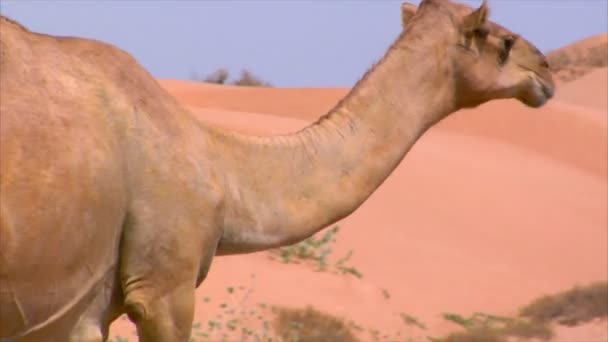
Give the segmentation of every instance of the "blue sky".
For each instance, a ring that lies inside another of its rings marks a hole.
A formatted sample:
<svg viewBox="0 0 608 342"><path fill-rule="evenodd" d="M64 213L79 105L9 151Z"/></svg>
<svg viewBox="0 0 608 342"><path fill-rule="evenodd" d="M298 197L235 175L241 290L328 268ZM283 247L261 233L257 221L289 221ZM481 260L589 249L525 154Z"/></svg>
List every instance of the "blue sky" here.
<svg viewBox="0 0 608 342"><path fill-rule="evenodd" d="M189 79L194 72L206 74L220 67L226 67L236 76L243 67L275 85L284 87L333 86L352 86L372 63L379 59L400 31L400 1L385 0L381 1L345 0L274 1L236 0L217 1L197 0L182 1L108 0L0 0L0 11L33 30L50 34L86 37L106 41L130 52L157 78ZM490 0L491 19L525 36L543 51L548 51L594 34L608 31L608 0ZM461 1L478 6L481 1Z"/></svg>

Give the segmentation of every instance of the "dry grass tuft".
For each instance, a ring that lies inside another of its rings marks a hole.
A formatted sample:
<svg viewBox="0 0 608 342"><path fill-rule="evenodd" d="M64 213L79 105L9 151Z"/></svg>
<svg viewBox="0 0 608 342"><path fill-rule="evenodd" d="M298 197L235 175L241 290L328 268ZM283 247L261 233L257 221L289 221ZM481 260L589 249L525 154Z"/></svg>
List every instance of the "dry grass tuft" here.
<svg viewBox="0 0 608 342"><path fill-rule="evenodd" d="M500 332L507 336L525 338L539 338L545 340L550 338L553 336L553 332L549 326L545 323L541 322L531 321L520 319L515 319L507 324L507 325L500 330Z"/></svg>
<svg viewBox="0 0 608 342"><path fill-rule="evenodd" d="M590 321L596 318L603 318L608 317L608 282L598 282L586 286L578 287L556 294L544 296L532 302L520 310L519 317L515 318L502 317L477 313L467 318L453 313L444 314L444 318L464 327L464 331L455 332L444 338L436 339L436 341L447 342L507 342L510 337L525 338L538 338L542 340L550 339L553 333L549 325L555 323L571 326Z"/></svg>
<svg viewBox="0 0 608 342"><path fill-rule="evenodd" d="M438 341L445 342L507 342L506 337L502 334L491 328L478 328L465 331L458 332L452 333L443 339L439 339Z"/></svg>
<svg viewBox="0 0 608 342"><path fill-rule="evenodd" d="M475 342L479 341L490 342L500 342L507 341L509 337L528 338L538 338L542 340L549 339L553 335L551 329L543 322L539 322L518 318L504 317L480 313L476 313L469 317L464 317L457 314L450 313L444 314L444 318L457 324L464 328L464 331L455 332L442 339L436 340L443 342Z"/></svg>
<svg viewBox="0 0 608 342"><path fill-rule="evenodd" d="M509 342L511 337L520 338L537 338L541 340L547 340L551 338L553 334L549 327L544 324L536 322L530 322L522 320L515 320L510 323L502 327L495 327L487 326L471 328L467 330L453 333L445 338L438 340L442 342Z"/></svg>
<svg viewBox="0 0 608 342"><path fill-rule="evenodd" d="M276 316L274 327L275 333L285 342L359 342L349 325L344 320L319 311L311 307L308 307L304 309L294 308L274 308Z"/></svg>
<svg viewBox="0 0 608 342"><path fill-rule="evenodd" d="M582 287L576 287L570 290L556 294L544 296L534 301L521 309L520 315L539 322L551 322L556 321L557 323L570 326L590 321L596 318L608 316L608 282L598 282Z"/></svg>

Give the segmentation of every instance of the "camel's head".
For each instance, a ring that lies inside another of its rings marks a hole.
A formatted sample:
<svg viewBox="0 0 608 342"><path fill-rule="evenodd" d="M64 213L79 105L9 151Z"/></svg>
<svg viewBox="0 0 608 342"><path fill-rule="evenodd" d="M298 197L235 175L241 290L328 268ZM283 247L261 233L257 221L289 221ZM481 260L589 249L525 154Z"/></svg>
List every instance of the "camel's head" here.
<svg viewBox="0 0 608 342"><path fill-rule="evenodd" d="M446 46L445 54L451 61L451 68L454 79L458 107L473 107L493 99L502 98L514 98L531 107L539 107L545 104L553 95L555 87L546 57L532 44L522 37L488 20L489 10L486 0L476 9L446 0L423 0L419 7L406 3L402 5L402 18L404 27L422 25L434 31L433 37L442 37L442 44Z"/></svg>

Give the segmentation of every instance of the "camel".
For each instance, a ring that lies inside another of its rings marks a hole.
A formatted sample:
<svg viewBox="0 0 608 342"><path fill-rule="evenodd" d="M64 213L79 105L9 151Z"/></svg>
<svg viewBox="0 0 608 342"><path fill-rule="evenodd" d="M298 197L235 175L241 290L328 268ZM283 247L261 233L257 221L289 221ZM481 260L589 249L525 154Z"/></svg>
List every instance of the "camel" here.
<svg viewBox="0 0 608 342"><path fill-rule="evenodd" d="M195 289L205 280L214 256L261 251L298 242L356 211L398 165L416 141L433 125L461 108L472 108L495 99L511 98L533 108L542 107L553 95L555 87L544 55L526 39L490 21L487 2L475 9L448 0L423 0L419 6L402 5L403 30L382 57L332 110L304 129L289 134L267 137L243 135L202 122L177 103L133 57L116 47L98 41L34 33L8 18L1 18L0 129L0 341L106 341L111 322L124 312L136 326L140 341L189 341L193 318Z"/></svg>

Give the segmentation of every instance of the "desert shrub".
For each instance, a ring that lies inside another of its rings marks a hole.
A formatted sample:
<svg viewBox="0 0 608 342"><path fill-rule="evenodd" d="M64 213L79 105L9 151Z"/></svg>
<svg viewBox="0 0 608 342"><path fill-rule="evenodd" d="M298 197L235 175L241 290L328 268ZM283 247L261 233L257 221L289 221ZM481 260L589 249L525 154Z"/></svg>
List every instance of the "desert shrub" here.
<svg viewBox="0 0 608 342"><path fill-rule="evenodd" d="M270 83L263 80L255 75L250 71L246 69L243 70L238 78L229 82L230 74L228 70L224 68L220 68L211 73L206 76L203 76L197 73L192 73L190 78L193 80L202 82L206 83L221 84L230 84L240 86L248 86L267 87L271 87Z"/></svg>
<svg viewBox="0 0 608 342"><path fill-rule="evenodd" d="M229 77L229 73L228 69L220 68L210 74L203 79L203 82L210 83L221 84L225 84L227 81Z"/></svg>
<svg viewBox="0 0 608 342"><path fill-rule="evenodd" d="M582 287L578 286L566 291L552 295L544 296L523 307L520 311L519 316L515 318L476 313L468 317L453 313L444 313L443 318L458 325L464 330L452 333L443 338L429 338L434 342L504 342L511 341L510 337L523 338L537 338L543 340L547 340L554 336L549 324L556 322L565 325L573 325L586 322L596 318L608 317L608 282L598 282Z"/></svg>
<svg viewBox="0 0 608 342"><path fill-rule="evenodd" d="M478 326L470 328L464 331L455 332L450 334L445 339L439 339L440 342L506 342L511 340L510 337L527 338L538 338L542 340L548 340L553 334L549 327L543 324L535 322L529 322L522 320L514 320L501 327L491 326Z"/></svg>
<svg viewBox="0 0 608 342"><path fill-rule="evenodd" d="M521 309L520 315L541 322L549 322L556 321L561 324L566 325L574 325L589 321L595 318L608 316L608 282L598 282L583 287L577 286L567 291L551 295L544 296L534 301Z"/></svg>
<svg viewBox="0 0 608 342"><path fill-rule="evenodd" d="M514 319L498 330L498 331L507 336L526 338L533 338L548 339L552 337L553 333L549 326L543 322L539 322L520 319Z"/></svg>
<svg viewBox="0 0 608 342"><path fill-rule="evenodd" d="M349 325L344 320L319 311L311 307L303 308L274 308L276 316L274 323L274 329L276 334L285 342L355 342L359 341Z"/></svg>
<svg viewBox="0 0 608 342"><path fill-rule="evenodd" d="M270 87L271 85L267 82L262 80L251 72L250 71L245 69L241 71L240 77L233 82L234 85L245 86L255 86Z"/></svg>

